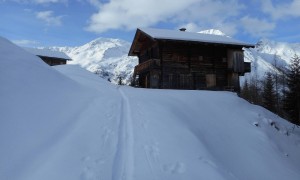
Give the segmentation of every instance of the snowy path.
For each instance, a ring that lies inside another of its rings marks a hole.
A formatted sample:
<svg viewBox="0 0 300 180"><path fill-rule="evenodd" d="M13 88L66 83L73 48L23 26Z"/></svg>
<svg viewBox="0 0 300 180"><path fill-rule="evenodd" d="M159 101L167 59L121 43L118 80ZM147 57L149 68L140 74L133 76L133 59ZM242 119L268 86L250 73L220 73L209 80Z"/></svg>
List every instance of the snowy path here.
<svg viewBox="0 0 300 180"><path fill-rule="evenodd" d="M133 178L134 166L134 158L133 147L134 143L132 121L130 104L128 98L122 89L119 85L118 90L121 95L121 102L119 118L118 136L117 149L114 160L113 167L114 170L112 175L112 179L115 180L125 179L126 180L132 180Z"/></svg>

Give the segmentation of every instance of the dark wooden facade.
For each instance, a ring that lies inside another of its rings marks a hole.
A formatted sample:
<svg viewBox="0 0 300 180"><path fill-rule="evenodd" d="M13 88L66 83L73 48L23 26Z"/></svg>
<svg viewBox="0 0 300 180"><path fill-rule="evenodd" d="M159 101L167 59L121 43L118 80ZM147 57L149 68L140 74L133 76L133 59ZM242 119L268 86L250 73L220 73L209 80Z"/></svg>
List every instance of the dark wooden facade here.
<svg viewBox="0 0 300 180"><path fill-rule="evenodd" d="M39 57L46 63L51 66L60 65L66 64L67 63L67 59L52 57L43 56L37 55Z"/></svg>
<svg viewBox="0 0 300 180"><path fill-rule="evenodd" d="M25 50L30 53L37 56L46 63L51 66L67 64L67 61L71 61L71 58L65 54L65 53L48 49L32 48L24 47L24 51Z"/></svg>
<svg viewBox="0 0 300 180"><path fill-rule="evenodd" d="M250 63L244 62L243 49L242 51L243 46L231 44L209 43L205 42L154 38L142 31L138 29L129 53L132 56L138 56L139 60L139 64L135 67L134 74L134 79L137 85L144 88L180 89L199 89L222 90L228 90L239 91L240 87L239 82L239 77L250 71Z"/></svg>

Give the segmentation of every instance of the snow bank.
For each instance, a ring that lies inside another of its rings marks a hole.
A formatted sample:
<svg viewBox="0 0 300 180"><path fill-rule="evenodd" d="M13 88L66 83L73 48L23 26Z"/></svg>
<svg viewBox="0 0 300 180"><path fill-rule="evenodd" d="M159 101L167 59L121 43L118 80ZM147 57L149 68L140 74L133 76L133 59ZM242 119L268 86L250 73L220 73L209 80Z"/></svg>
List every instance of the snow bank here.
<svg viewBox="0 0 300 180"><path fill-rule="evenodd" d="M74 180L118 179L137 180L176 180L183 179L196 180L200 179L225 180L263 180L267 179L278 180L286 179L293 180L300 180L300 130L289 123L261 107L252 105L229 92L195 91L136 89L124 86L115 86L79 67L72 65L49 67L36 57L27 53L1 37L0 42L0 74L0 93L1 97L0 106L0 179L19 180L51 180L55 179Z"/></svg>
<svg viewBox="0 0 300 180"><path fill-rule="evenodd" d="M66 137L76 123L81 112L89 102L92 97L89 94L90 90L82 86L58 72L54 69L43 62L42 60L19 47L0 37L0 120L0 160L0 179L26 179L27 174L35 173L37 168L48 161L51 156L56 150L54 147L60 141Z"/></svg>
<svg viewBox="0 0 300 180"><path fill-rule="evenodd" d="M189 91L133 90L129 88L126 91L133 107L135 113L133 118L135 123L139 128L135 129L136 138L135 157L139 163L135 172L140 172L140 176L147 174L146 179L150 179L155 175L150 171L155 171L158 179L270 179L299 179L299 162L300 158L299 153L299 135L292 133L288 136L284 133L292 128L292 125L279 118L273 114L258 106L254 106L239 98L235 94L224 92L194 91ZM267 119L282 125L282 132L277 130L268 122L264 122ZM149 165L140 166L143 160L149 161L153 170L145 170ZM143 149L148 156L148 159L141 152ZM254 121L258 123L259 127L253 125ZM139 148L139 144L147 144ZM300 132L298 128L296 132Z"/></svg>

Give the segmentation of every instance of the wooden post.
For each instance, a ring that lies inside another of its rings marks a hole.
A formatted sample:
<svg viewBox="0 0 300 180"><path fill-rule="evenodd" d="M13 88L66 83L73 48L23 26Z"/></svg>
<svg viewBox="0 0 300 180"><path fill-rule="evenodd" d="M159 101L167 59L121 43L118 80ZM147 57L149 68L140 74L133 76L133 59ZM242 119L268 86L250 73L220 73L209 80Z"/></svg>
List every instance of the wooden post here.
<svg viewBox="0 0 300 180"><path fill-rule="evenodd" d="M158 44L159 48L159 52L160 66L161 73L160 75L160 79L159 88L163 89L164 88L163 85L163 75L164 77L163 68L163 44L160 40L159 42L159 46Z"/></svg>
<svg viewBox="0 0 300 180"><path fill-rule="evenodd" d="M190 82L189 89L195 89L194 80L194 75L192 75L191 70L191 47L192 47L190 43L188 43L188 62L189 74L191 78L189 84Z"/></svg>

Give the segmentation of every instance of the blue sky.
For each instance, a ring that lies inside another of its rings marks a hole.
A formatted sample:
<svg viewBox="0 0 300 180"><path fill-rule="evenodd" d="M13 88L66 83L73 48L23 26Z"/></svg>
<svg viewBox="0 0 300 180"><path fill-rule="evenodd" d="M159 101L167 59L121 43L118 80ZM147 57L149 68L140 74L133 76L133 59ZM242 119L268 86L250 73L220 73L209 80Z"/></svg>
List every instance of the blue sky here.
<svg viewBox="0 0 300 180"><path fill-rule="evenodd" d="M0 35L22 46L78 46L88 42L98 37L117 38L123 39L131 42L137 27L146 27L170 29L177 29L181 27L186 27L187 31L196 32L212 28L220 30L226 34L240 40L251 43L255 43L262 38L266 38L278 41L289 42L300 42L300 0L0 0Z"/></svg>

